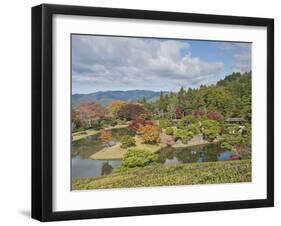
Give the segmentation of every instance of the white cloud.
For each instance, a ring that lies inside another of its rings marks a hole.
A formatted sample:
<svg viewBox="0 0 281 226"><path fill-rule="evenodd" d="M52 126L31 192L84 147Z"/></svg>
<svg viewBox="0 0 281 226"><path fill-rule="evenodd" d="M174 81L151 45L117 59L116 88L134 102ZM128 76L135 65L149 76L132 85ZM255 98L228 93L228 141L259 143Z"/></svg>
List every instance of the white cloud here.
<svg viewBox="0 0 281 226"><path fill-rule="evenodd" d="M251 70L252 62L251 63L252 56L251 58L252 50L252 44L250 43L226 43L219 45L221 50L223 51L227 51L231 53L233 57L232 70L236 72L242 72L240 73L248 72Z"/></svg>
<svg viewBox="0 0 281 226"><path fill-rule="evenodd" d="M203 61L197 57L193 57L190 51L190 46L188 42L175 40L153 39L129 38L102 36L73 36L72 50L73 68L73 87L81 92L83 87L88 90L92 87L91 91L111 89L143 89L164 90L179 89L179 82L183 85L195 85L203 82L208 83L208 79L217 74L223 72L224 64L221 62L209 62Z"/></svg>
<svg viewBox="0 0 281 226"><path fill-rule="evenodd" d="M246 47L240 48L240 51L236 54L234 56L235 62L233 67L234 69L234 71L238 71L244 73L242 72L247 72L251 70L251 63L252 65L251 58L251 48Z"/></svg>

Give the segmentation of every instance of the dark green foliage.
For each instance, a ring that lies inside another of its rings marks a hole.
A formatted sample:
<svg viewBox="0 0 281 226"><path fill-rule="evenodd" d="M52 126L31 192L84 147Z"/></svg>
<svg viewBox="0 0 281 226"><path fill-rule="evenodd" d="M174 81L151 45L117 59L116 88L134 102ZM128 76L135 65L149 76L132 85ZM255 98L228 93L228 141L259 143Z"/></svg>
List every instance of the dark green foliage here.
<svg viewBox="0 0 281 226"><path fill-rule="evenodd" d="M238 147L246 148L250 146L251 144L251 136L252 138L251 129L251 124L248 124L248 123L244 125L226 124L225 126L224 133L222 136L222 145L229 147L231 149Z"/></svg>
<svg viewBox="0 0 281 226"><path fill-rule="evenodd" d="M160 94L159 101L157 103L158 107L161 111L166 112L167 110L167 106L169 101L168 94L164 94L162 91Z"/></svg>
<svg viewBox="0 0 281 226"><path fill-rule="evenodd" d="M218 86L224 87L230 92L232 96L231 109L230 115L233 117L242 117L250 121L251 119L251 72L250 72L242 74L238 73L233 73L233 74L226 77L225 78L225 79L218 82L217 85Z"/></svg>
<svg viewBox="0 0 281 226"><path fill-rule="evenodd" d="M122 137L120 141L121 143L121 148L126 148L136 146L136 143L134 138L128 135L126 135Z"/></svg>
<svg viewBox="0 0 281 226"><path fill-rule="evenodd" d="M249 146L251 144L252 140L252 127L250 123L246 123L248 124L245 124L245 128L242 130L241 134L243 137L245 146Z"/></svg>

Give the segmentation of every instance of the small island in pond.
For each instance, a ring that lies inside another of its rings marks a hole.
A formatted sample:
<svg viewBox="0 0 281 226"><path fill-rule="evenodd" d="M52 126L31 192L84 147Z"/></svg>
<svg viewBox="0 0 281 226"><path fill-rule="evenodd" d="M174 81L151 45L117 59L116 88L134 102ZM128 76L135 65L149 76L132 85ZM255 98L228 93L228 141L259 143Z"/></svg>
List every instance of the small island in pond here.
<svg viewBox="0 0 281 226"><path fill-rule="evenodd" d="M72 85L73 89L71 118L72 122L72 162L71 170L73 190L183 185L209 184L251 182L251 79L252 75L249 60L251 53L251 43L234 43L205 41L115 37L99 36L72 35ZM236 71L225 75L228 70ZM199 55L194 58L191 53Z"/></svg>

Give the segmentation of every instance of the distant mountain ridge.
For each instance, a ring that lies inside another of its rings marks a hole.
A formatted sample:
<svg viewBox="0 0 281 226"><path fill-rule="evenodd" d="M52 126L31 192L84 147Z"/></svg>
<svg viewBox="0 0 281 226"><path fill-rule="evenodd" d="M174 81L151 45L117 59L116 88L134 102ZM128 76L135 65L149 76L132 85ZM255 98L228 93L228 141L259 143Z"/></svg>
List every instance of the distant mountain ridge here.
<svg viewBox="0 0 281 226"><path fill-rule="evenodd" d="M158 99L160 96L160 92L156 91L144 90L130 90L126 91L102 91L86 94L73 94L72 97L72 105L77 105L82 102L92 101L96 101L103 105L106 105L111 102L115 100L121 100L127 102L133 101L137 101L145 97L148 102L154 101ZM167 92L162 92L165 93L169 93Z"/></svg>

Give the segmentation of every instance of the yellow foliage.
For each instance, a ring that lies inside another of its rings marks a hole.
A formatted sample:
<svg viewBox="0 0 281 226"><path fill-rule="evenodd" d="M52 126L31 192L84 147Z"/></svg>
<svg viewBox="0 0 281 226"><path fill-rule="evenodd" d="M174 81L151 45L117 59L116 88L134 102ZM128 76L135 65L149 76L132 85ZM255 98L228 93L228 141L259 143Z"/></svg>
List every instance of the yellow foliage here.
<svg viewBox="0 0 281 226"><path fill-rule="evenodd" d="M109 104L108 108L110 112L111 112L113 116L116 116L117 112L123 107L125 103L122 101L116 100L118 101L114 101Z"/></svg>
<svg viewBox="0 0 281 226"><path fill-rule="evenodd" d="M158 127L159 126L153 125L144 125L146 126L142 126L140 130L143 135L142 136L144 143L158 143L160 140L160 131Z"/></svg>

